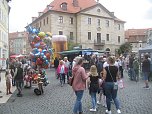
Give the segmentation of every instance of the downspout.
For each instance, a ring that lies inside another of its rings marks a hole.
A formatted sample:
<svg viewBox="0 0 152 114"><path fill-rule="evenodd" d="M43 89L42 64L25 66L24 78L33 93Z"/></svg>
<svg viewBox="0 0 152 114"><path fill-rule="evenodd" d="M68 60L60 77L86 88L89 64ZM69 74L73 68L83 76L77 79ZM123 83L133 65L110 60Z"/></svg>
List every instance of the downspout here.
<svg viewBox="0 0 152 114"><path fill-rule="evenodd" d="M78 37L77 32L77 27L78 29L77 24L77 13L76 15L76 45L77 43L77 35Z"/></svg>

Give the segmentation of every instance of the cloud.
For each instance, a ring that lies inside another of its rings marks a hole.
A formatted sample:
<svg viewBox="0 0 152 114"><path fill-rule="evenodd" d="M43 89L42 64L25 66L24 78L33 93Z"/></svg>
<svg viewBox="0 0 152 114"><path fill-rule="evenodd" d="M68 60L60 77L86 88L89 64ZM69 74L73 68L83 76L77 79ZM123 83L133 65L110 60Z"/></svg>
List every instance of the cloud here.
<svg viewBox="0 0 152 114"><path fill-rule="evenodd" d="M152 20L152 7L150 7L146 13L145 16L146 19L151 20Z"/></svg>

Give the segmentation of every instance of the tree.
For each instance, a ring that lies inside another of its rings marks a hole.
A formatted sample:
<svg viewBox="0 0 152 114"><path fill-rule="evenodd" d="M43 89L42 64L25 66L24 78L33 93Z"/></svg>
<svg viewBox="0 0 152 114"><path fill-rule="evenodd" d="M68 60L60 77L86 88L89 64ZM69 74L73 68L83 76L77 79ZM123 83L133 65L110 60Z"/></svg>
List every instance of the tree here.
<svg viewBox="0 0 152 114"><path fill-rule="evenodd" d="M119 55L128 53L132 51L132 45L130 43L126 42L127 43L122 44L117 51L117 52Z"/></svg>
<svg viewBox="0 0 152 114"><path fill-rule="evenodd" d="M74 47L79 47L79 44L75 43L69 41L68 44L68 50L73 50Z"/></svg>

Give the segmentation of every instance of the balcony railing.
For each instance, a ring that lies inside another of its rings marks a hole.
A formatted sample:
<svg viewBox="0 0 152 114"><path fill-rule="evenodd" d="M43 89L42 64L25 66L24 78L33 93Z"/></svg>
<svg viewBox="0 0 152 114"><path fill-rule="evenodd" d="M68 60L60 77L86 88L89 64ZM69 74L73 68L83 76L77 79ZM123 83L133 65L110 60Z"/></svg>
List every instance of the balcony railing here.
<svg viewBox="0 0 152 114"><path fill-rule="evenodd" d="M105 40L98 40L100 41L94 40L94 45L97 46L104 46L105 44Z"/></svg>

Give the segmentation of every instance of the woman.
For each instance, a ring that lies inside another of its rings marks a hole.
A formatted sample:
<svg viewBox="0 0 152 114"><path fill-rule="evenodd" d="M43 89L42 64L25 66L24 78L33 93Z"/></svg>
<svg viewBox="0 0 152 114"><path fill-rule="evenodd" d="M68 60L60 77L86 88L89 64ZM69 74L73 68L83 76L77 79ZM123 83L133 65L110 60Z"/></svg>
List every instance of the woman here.
<svg viewBox="0 0 152 114"><path fill-rule="evenodd" d="M72 85L73 90L74 90L76 97L76 99L73 111L74 113L75 114L82 114L82 104L81 100L83 96L83 93L86 87L86 81L88 77L86 73L85 74L85 70L82 66L83 64L83 58L81 57L80 56L77 60L77 62L75 66L73 68L72 72L74 79Z"/></svg>
<svg viewBox="0 0 152 114"><path fill-rule="evenodd" d="M107 109L106 112L107 114L111 114L111 101L113 98L117 111L118 114L120 114L121 113L118 99L117 98L117 94L118 88L117 79L119 79L118 72L118 67L117 67L114 65L115 61L115 57L111 56L109 56L107 61L109 65L108 67L107 65L103 71L103 77L105 81L104 87L105 91L106 99L107 107L108 111Z"/></svg>
<svg viewBox="0 0 152 114"><path fill-rule="evenodd" d="M97 102L96 95L99 89L99 76L97 72L97 69L95 65L92 65L90 69L90 73L88 81L89 83L89 93L91 96L92 104L92 108L89 110L92 112L96 112L97 104Z"/></svg>

